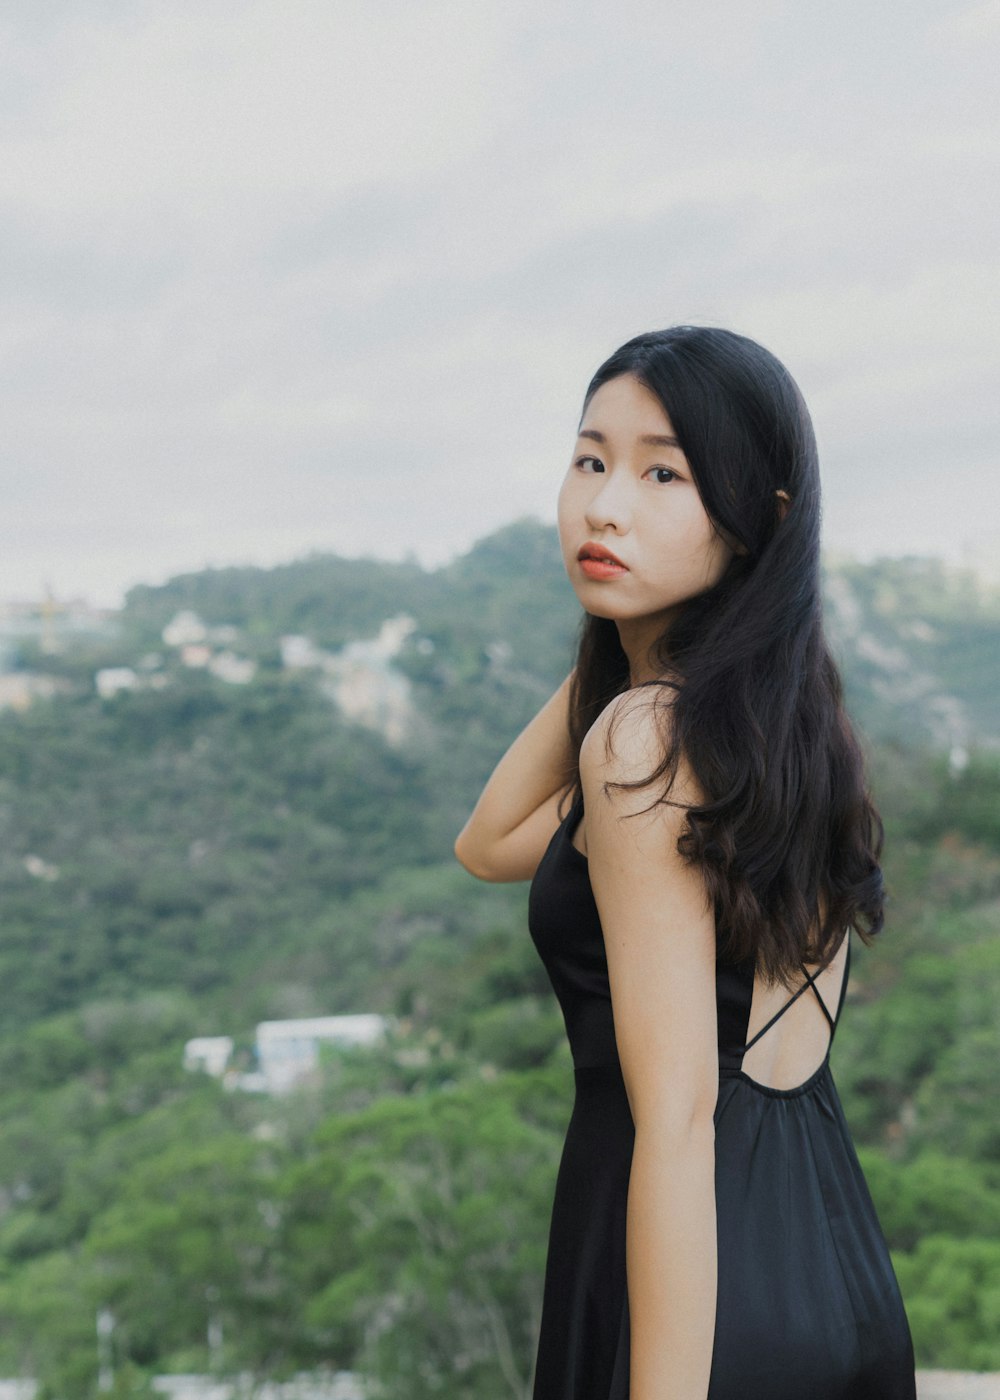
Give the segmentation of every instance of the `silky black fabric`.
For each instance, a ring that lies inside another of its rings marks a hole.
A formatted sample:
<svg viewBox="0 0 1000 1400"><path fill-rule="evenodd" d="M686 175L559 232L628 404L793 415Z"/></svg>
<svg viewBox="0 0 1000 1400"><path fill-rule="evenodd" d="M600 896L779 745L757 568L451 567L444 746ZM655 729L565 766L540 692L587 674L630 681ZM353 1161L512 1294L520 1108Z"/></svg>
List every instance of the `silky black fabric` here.
<svg viewBox="0 0 1000 1400"><path fill-rule="evenodd" d="M741 1071L753 991L753 965L719 963L717 977L720 1088L716 1116L716 1194L718 1237L718 1287L714 1349L708 1400L915 1400L914 1358L908 1322L886 1245L845 1121L827 1057L808 1081L789 1091L759 1085ZM570 842L583 807L578 799L555 833L531 884L528 925L562 1008L575 1069L576 1095L557 1178L551 1222L533 1400L628 1400L629 1342L625 1250L626 1205L634 1131L616 1048L603 936L589 880L587 859ZM849 972L849 949L838 1016Z"/></svg>

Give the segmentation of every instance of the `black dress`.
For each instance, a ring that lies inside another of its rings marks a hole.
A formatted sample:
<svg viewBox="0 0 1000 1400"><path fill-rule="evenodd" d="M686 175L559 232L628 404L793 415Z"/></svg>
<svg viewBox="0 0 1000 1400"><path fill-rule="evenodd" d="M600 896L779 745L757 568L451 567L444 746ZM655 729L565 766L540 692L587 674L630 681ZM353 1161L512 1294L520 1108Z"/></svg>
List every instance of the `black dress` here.
<svg viewBox="0 0 1000 1400"><path fill-rule="evenodd" d="M755 982L751 964L716 965L720 1083L715 1117L718 1292L709 1400L915 1400L914 1356L907 1317L882 1231L846 1123L827 1057L813 1075L792 1090L771 1089L750 1078L741 1068ZM554 835L530 885L528 925L563 1011L575 1069L575 1100L558 1173L550 1232L533 1400L625 1400L629 1392L629 1336L625 1251L627 1194L634 1130L617 1052L604 942L585 857L569 839L584 810L579 798ZM849 944L836 1018L843 1005L850 958ZM832 1029L837 1024L814 987Z"/></svg>

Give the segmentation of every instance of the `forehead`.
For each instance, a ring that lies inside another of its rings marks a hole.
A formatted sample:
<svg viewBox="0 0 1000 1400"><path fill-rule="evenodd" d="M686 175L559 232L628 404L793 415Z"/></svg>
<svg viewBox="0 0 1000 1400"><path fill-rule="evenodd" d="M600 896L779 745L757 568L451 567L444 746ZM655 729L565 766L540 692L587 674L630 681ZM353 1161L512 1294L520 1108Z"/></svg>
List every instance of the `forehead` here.
<svg viewBox="0 0 1000 1400"><path fill-rule="evenodd" d="M608 435L637 436L652 433L673 435L673 427L667 414L659 400L649 389L633 376L626 374L607 381L591 397L580 424L581 428L597 428Z"/></svg>

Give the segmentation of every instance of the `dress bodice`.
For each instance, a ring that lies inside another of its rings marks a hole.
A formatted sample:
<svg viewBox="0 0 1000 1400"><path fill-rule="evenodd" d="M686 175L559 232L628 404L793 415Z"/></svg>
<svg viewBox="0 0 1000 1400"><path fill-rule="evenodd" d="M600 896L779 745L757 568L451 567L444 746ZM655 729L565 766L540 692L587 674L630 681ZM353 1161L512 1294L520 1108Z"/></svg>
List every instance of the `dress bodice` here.
<svg viewBox="0 0 1000 1400"><path fill-rule="evenodd" d="M547 970L563 1014L574 1065L579 1068L618 1065L610 986L602 927L589 876L589 859L572 844L572 836L583 815L583 801L578 797L554 833L530 888L528 915L529 931ZM745 1052L779 1018L775 1016L748 1045L747 1038L754 992L755 959L749 958L736 962L717 961L716 973L717 1029L720 1073L739 1074ZM807 980L782 1008L780 1015L813 981L806 972ZM850 967L844 972L838 1016L841 1008ZM820 1002L833 1030L835 1023L820 996ZM558 867L558 878L551 877Z"/></svg>

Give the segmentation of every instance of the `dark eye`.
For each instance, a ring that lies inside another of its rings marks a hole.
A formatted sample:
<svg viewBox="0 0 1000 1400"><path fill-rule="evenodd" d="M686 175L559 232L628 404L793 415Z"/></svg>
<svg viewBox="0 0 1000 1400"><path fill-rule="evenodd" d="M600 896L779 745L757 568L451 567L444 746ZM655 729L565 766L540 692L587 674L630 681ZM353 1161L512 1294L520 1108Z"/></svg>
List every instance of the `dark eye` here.
<svg viewBox="0 0 1000 1400"><path fill-rule="evenodd" d="M651 473L659 473L663 474L657 484L668 484L670 480L678 479L676 472L668 468L658 466L649 469Z"/></svg>
<svg viewBox="0 0 1000 1400"><path fill-rule="evenodd" d="M574 465L582 469L586 470L584 464L593 463L595 472L604 470L604 465L597 457L586 455L577 458Z"/></svg>

